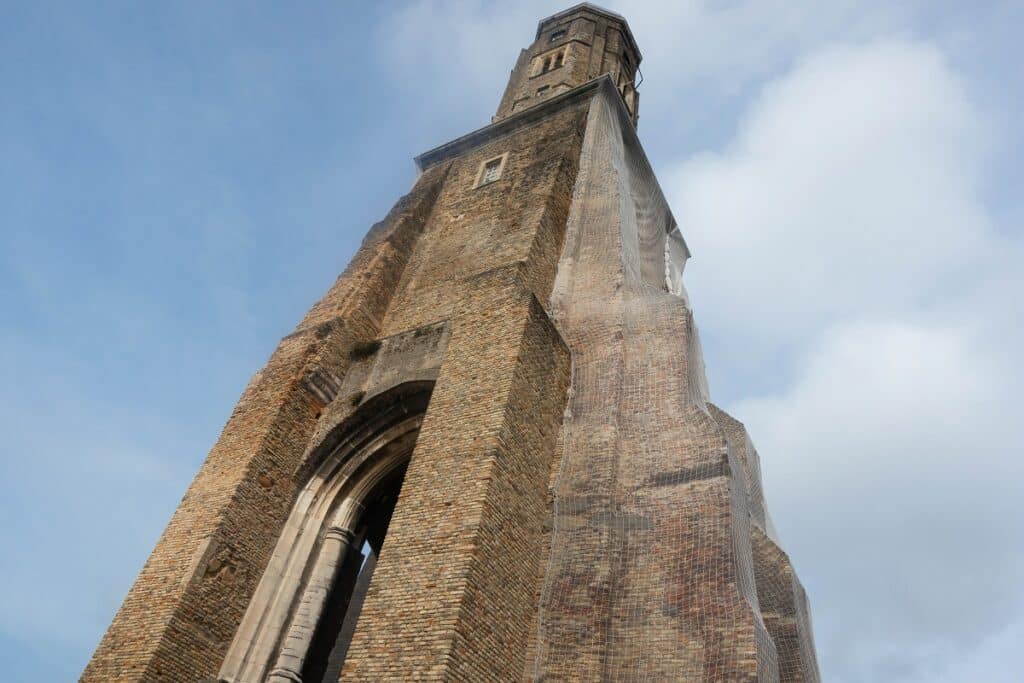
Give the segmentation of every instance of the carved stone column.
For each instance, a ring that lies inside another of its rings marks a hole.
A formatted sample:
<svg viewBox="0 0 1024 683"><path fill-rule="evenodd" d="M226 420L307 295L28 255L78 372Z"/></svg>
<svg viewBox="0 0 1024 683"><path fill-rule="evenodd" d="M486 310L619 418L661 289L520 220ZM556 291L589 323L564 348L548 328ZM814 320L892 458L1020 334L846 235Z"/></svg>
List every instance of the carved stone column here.
<svg viewBox="0 0 1024 683"><path fill-rule="evenodd" d="M290 623L274 667L268 678L268 683L301 683L301 672L317 625L325 608L327 599L336 576L355 537L353 530L332 525L326 533L323 543L305 589Z"/></svg>

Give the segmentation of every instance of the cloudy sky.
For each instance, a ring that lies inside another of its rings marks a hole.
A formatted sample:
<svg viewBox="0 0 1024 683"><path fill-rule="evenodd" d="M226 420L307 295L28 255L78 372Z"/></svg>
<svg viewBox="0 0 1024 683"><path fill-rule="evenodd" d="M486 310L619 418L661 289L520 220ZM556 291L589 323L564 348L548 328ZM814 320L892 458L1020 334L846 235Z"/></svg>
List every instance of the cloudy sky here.
<svg viewBox="0 0 1024 683"><path fill-rule="evenodd" d="M747 425L761 453L772 516L810 594L823 675L830 682L1019 681L1019 649L1024 640L1024 519L1022 499L1022 240L1024 4L1013 1L901 0L650 0L606 3L628 17L644 55L640 134L693 252L686 281L701 328L712 396ZM345 265L365 231L413 183L413 155L487 123L519 49L531 41L536 21L570 2L380 2L376 3L2 2L0 9L0 426L7 437L0 449L0 655L7 680L70 681L81 670L250 376Z"/></svg>

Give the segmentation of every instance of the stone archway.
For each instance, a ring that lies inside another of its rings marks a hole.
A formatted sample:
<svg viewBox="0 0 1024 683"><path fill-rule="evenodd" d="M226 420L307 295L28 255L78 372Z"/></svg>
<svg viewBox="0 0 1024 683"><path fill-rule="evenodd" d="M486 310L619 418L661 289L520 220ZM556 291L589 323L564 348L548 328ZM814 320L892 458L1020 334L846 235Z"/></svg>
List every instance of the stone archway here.
<svg viewBox="0 0 1024 683"><path fill-rule="evenodd" d="M433 382L410 382L394 387L368 400L326 436L311 452L311 476L299 493L270 560L231 645L219 675L221 679L235 683L292 682L316 683L341 665L361 603L361 595L369 581L425 413ZM363 547L369 554L364 565Z"/></svg>

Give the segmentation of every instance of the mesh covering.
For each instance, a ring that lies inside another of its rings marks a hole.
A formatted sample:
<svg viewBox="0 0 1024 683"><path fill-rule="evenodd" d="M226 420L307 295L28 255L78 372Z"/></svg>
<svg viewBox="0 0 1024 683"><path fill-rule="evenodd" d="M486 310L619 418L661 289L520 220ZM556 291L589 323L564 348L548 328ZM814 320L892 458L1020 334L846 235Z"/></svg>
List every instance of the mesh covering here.
<svg viewBox="0 0 1024 683"><path fill-rule="evenodd" d="M682 269L689 254L621 104L605 91L592 104L551 311L573 355L573 381L561 436L561 461L554 475L554 521L541 598L536 646L525 677L536 680L654 681L673 680L818 680L803 591L770 532L764 509L757 456L742 425L709 404L698 333L682 286ZM781 647L775 631L793 639ZM762 601L776 611L762 618Z"/></svg>

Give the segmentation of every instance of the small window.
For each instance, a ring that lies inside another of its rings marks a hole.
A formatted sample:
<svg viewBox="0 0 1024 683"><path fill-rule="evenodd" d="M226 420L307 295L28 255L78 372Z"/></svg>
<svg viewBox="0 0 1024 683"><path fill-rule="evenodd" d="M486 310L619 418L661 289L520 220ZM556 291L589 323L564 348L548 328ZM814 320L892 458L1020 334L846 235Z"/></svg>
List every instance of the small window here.
<svg viewBox="0 0 1024 683"><path fill-rule="evenodd" d="M549 71L552 69L551 63L552 65L552 59L549 55L549 57L545 59L543 64L542 73Z"/></svg>
<svg viewBox="0 0 1024 683"><path fill-rule="evenodd" d="M559 29L551 33L549 42L554 42L564 37L568 34L566 29Z"/></svg>
<svg viewBox="0 0 1024 683"><path fill-rule="evenodd" d="M499 179L501 168L501 159L495 159L485 163L484 172L481 181L481 185L493 182Z"/></svg>
<svg viewBox="0 0 1024 683"><path fill-rule="evenodd" d="M481 165L477 179L476 187L480 187L494 182L500 179L502 174L504 164L507 157L507 153L500 156L484 161Z"/></svg>
<svg viewBox="0 0 1024 683"><path fill-rule="evenodd" d="M559 52L554 59L554 63L553 68L560 68L563 64L564 52Z"/></svg>
<svg viewBox="0 0 1024 683"><path fill-rule="evenodd" d="M547 93L547 92L550 88L549 84L543 86L539 87L536 92L537 97L538 96L542 96Z"/></svg>

